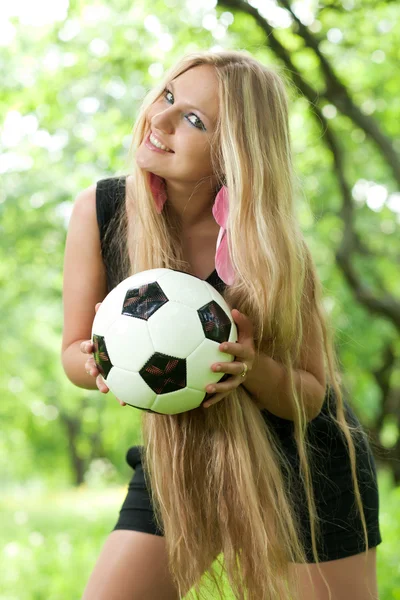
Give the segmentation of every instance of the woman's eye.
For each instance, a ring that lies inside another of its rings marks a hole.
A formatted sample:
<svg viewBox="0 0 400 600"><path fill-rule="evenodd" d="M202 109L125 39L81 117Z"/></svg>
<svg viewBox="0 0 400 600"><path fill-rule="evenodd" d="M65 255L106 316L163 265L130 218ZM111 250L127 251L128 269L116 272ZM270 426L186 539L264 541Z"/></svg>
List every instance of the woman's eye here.
<svg viewBox="0 0 400 600"><path fill-rule="evenodd" d="M170 95L173 96L172 92L167 89L164 90L164 94L165 98L168 94L172 94Z"/></svg>
<svg viewBox="0 0 400 600"><path fill-rule="evenodd" d="M191 124L195 127L199 129L205 130L205 127L201 120L194 113L190 113L187 117L187 118ZM173 96L172 92L166 88L164 90L164 97L168 100L166 101L172 103L167 98L168 94L169 95ZM191 121L189 117L195 117L195 122Z"/></svg>

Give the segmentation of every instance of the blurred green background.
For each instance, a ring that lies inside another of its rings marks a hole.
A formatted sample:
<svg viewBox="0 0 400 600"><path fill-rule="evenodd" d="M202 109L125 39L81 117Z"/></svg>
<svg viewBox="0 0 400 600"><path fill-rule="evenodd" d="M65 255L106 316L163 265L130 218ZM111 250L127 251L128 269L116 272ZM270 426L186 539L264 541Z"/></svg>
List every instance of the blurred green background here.
<svg viewBox="0 0 400 600"><path fill-rule="evenodd" d="M295 164L302 190L297 202L299 217L324 287L324 303L336 332L335 341L343 371L346 394L370 437L379 471L381 529L383 542L378 549L378 577L381 600L400 599L400 367L400 279L399 275L400 171L399 4L392 1L263 1L170 0L147 2L66 0L24 0L0 8L1 121L0 142L0 336L2 343L1 369L0 498L0 600L78 600L106 537L115 524L132 472L124 457L130 445L140 444L140 410L122 409L112 396L76 388L67 380L61 365L63 248L73 202L79 191L102 178L125 173L133 123L143 95L184 52L199 49L226 48L245 50L264 63L278 65L287 80L291 106L290 120Z"/></svg>

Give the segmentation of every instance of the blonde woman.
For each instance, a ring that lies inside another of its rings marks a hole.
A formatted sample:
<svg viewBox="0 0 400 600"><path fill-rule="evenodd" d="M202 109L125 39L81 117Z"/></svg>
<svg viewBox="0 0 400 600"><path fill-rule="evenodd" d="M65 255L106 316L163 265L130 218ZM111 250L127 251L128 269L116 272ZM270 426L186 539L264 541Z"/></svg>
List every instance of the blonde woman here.
<svg viewBox="0 0 400 600"><path fill-rule="evenodd" d="M253 600L365 600L378 598L376 575L376 547L381 541L378 515L379 503L375 463L367 437L342 393L337 358L321 299L321 284L297 219L294 204L295 188L288 123L288 101L283 78L273 68L262 65L243 51L196 52L183 57L145 98L133 130L132 169L128 176L103 179L77 195L66 241L64 281L64 325L62 359L67 376L76 386L109 391L94 363L90 337L95 308L118 282L132 273L158 267L183 270L211 283L225 296L238 327L239 341L227 348L236 358L230 363L213 364L225 374L199 408L173 416L142 412L143 446L129 448L126 459L135 470L117 523L106 541L83 594L83 600L172 600L188 596L191 588L202 598L207 571L223 597L216 567L221 559L235 598Z"/></svg>

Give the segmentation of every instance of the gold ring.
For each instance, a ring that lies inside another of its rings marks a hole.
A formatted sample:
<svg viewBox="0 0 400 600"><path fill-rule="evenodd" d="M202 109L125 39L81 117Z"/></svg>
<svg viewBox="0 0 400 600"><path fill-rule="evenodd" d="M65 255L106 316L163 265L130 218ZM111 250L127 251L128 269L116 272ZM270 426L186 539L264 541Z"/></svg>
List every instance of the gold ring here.
<svg viewBox="0 0 400 600"><path fill-rule="evenodd" d="M242 362L243 366L243 370L240 374L240 375L243 379L246 375L248 370L248 367L246 363L244 362Z"/></svg>

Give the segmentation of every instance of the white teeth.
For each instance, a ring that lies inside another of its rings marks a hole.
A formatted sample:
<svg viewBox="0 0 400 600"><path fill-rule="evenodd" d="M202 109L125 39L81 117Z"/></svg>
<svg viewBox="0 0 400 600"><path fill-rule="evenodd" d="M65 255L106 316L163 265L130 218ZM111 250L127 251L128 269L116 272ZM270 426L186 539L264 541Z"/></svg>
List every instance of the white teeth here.
<svg viewBox="0 0 400 600"><path fill-rule="evenodd" d="M150 138L150 142L155 146L166 151L171 152L171 150L162 144L151 134L149 140Z"/></svg>

